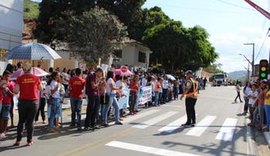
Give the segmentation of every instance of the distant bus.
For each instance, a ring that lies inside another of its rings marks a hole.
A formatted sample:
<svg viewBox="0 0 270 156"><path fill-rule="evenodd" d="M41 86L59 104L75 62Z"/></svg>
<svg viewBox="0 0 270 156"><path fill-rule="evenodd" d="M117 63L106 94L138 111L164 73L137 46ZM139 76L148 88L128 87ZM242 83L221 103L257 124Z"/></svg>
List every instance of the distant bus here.
<svg viewBox="0 0 270 156"><path fill-rule="evenodd" d="M221 86L222 85L227 86L228 84L228 77L226 73L221 73L213 75L213 86Z"/></svg>

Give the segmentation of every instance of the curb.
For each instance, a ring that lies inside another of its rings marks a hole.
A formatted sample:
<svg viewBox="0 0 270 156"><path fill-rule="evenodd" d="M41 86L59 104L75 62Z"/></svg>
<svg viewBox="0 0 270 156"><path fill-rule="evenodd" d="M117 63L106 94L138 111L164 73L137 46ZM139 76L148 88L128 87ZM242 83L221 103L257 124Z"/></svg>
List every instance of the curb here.
<svg viewBox="0 0 270 156"><path fill-rule="evenodd" d="M270 148L270 132L264 132L264 136L269 148Z"/></svg>

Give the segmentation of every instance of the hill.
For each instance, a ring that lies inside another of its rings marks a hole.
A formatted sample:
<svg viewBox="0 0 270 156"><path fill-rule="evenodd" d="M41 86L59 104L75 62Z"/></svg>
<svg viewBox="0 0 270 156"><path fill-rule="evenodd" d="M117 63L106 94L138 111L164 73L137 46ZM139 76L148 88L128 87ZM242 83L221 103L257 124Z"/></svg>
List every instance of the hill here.
<svg viewBox="0 0 270 156"><path fill-rule="evenodd" d="M24 0L24 17L25 19L29 19L34 20L38 18L39 14L39 3L31 1L32 0Z"/></svg>
<svg viewBox="0 0 270 156"><path fill-rule="evenodd" d="M247 77L247 71L236 71L228 73L228 78L232 80L241 80L242 82L246 81Z"/></svg>

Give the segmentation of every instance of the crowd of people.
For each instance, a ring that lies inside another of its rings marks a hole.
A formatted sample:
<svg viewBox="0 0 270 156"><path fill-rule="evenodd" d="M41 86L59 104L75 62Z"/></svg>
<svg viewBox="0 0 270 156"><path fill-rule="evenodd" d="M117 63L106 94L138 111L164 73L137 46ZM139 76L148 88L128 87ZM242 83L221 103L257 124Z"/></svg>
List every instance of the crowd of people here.
<svg viewBox="0 0 270 156"><path fill-rule="evenodd" d="M243 89L242 89L240 80L239 82L238 80L236 84L237 95L234 101L234 103L236 103L238 98L241 103L243 102L241 98L241 91L243 94L244 99L244 106L243 115L245 115L249 114L249 118L251 122L248 125L252 127L256 128L260 131L269 131L270 127L270 81L265 79L263 80L259 80L259 79L256 81L249 81L244 85Z"/></svg>
<svg viewBox="0 0 270 156"><path fill-rule="evenodd" d="M49 71L50 75L43 77L38 77L30 73L31 65L18 63L15 69L8 69L3 73L0 84L0 140L4 140L8 131L8 127L9 119L11 122L10 126L14 127L13 115L14 107L13 97L19 93L18 104L18 112L19 116L17 130L17 138L14 145L19 146L22 139L22 134L25 127L27 134L27 145L30 146L33 144L32 138L34 129L34 124L39 122L39 116L41 116L42 124L48 124L48 132L56 132L61 130L61 124L60 119L62 115L62 105L65 98L70 98L71 112L70 127L77 128L78 131L85 130L94 130L103 127L108 127L110 119L114 120L114 125L122 125L123 118L127 115L135 115L139 112L138 107L138 94L142 87L151 86L152 90L152 99L144 104L144 107L159 106L174 100L178 100L178 95L186 91L184 89L185 78L181 78L175 77L174 79L170 78L165 74L158 74L143 72L135 72L129 76L123 75L120 73L115 73L113 69L105 72L100 68L90 71L83 71L79 68L72 70L63 69L61 72L59 68L54 69L50 67ZM119 99L126 96L124 90L129 89L129 101L127 107L123 108L119 108ZM23 69L24 73L15 80L10 80L13 70ZM87 99L86 117L83 123L81 115L83 99ZM202 82L202 88L205 87ZM44 110L47 106L47 111Z"/></svg>

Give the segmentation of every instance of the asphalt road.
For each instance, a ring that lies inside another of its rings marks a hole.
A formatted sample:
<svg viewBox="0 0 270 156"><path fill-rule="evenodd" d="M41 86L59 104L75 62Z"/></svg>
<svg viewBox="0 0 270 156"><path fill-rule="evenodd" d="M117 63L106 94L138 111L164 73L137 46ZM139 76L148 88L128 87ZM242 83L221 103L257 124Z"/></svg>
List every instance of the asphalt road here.
<svg viewBox="0 0 270 156"><path fill-rule="evenodd" d="M186 121L185 112L185 106L184 101L174 101L159 107L154 107L143 109L137 114L133 116L129 116L124 119L124 125L111 125L110 127L92 131L85 131L79 132L74 129L69 128L67 122L70 120L69 111L65 111L63 119L65 123L60 133L46 133L46 127L43 125L38 125L35 130L34 145L30 147L23 146L15 147L10 146L15 142L15 131L9 132L9 138L0 143L0 156L28 155L43 156L87 156L91 155L98 156L145 156L152 155L175 156L195 156L199 155L214 156L221 156L270 155L269 149L264 148L263 140L259 144L254 142L254 133L246 126L247 122L247 117L241 115L243 106L242 102L234 104L232 102L236 94L234 87L209 87L205 90L201 91L196 106L197 125L192 128L184 128L179 126ZM261 151L263 147L263 152L258 152L258 148Z"/></svg>

